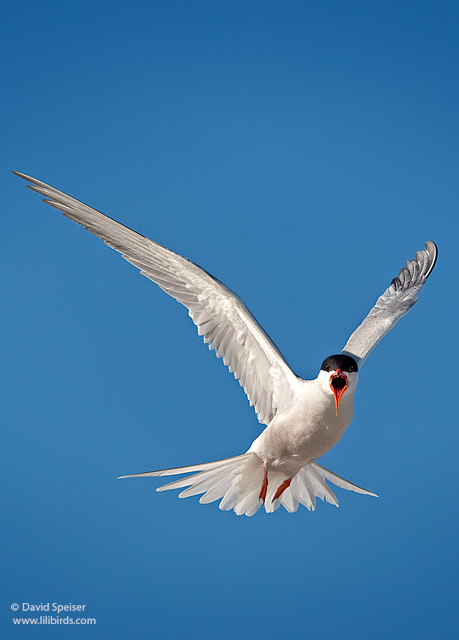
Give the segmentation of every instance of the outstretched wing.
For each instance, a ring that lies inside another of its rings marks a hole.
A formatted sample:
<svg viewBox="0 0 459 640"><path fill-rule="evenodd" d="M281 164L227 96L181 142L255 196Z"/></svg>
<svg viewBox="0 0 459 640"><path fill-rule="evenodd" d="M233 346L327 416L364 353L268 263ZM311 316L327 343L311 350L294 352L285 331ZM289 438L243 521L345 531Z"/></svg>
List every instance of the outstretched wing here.
<svg viewBox="0 0 459 640"><path fill-rule="evenodd" d="M126 260L138 268L142 273L189 310L189 314L209 348L215 351L243 387L261 423L268 424L279 409L287 407L293 399L298 380L279 351L240 299L222 283L192 262L139 234L101 213L46 184L21 173L12 172L33 184L27 186L45 197L44 201L103 240L106 244L121 253Z"/></svg>
<svg viewBox="0 0 459 640"><path fill-rule="evenodd" d="M391 330L398 320L408 313L413 305L417 302L417 296L433 269L437 258L437 248L434 242L426 241L425 250L418 251L415 260L409 260L397 277L393 279L390 285L378 299L376 303L362 323L350 337L342 352L354 357L360 367L369 354L384 336Z"/></svg>

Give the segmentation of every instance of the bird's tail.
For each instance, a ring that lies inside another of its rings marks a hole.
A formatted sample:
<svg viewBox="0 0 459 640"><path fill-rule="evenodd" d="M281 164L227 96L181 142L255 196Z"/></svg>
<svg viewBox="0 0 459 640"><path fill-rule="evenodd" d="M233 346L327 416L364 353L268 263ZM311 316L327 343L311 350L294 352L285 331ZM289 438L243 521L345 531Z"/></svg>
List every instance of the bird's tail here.
<svg viewBox="0 0 459 640"><path fill-rule="evenodd" d="M325 479L341 488L372 496L376 495L357 486L329 471L314 461L305 466L292 478L280 471L267 471L267 485L265 485L265 468L262 460L253 451L233 458L203 464L123 476L120 478L137 477L157 477L193 473L188 476L157 488L157 491L185 488L179 495L180 498L203 494L199 501L203 505L221 499L219 507L223 510L233 510L238 515L253 516L263 504L267 513L273 512L281 505L289 512L296 512L300 503L310 510L315 510L317 497L338 507L338 499L325 481Z"/></svg>

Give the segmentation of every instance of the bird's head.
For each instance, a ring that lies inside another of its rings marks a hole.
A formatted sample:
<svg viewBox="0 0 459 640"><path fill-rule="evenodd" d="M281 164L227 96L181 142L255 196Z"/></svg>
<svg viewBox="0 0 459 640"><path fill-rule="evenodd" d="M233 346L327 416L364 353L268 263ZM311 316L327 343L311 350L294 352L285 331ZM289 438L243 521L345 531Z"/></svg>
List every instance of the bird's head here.
<svg viewBox="0 0 459 640"><path fill-rule="evenodd" d="M358 380L358 366L356 361L350 355L338 354L327 357L322 364L319 374L319 380L327 393L332 393L334 397L336 410L337 415L339 404L345 392L353 394Z"/></svg>

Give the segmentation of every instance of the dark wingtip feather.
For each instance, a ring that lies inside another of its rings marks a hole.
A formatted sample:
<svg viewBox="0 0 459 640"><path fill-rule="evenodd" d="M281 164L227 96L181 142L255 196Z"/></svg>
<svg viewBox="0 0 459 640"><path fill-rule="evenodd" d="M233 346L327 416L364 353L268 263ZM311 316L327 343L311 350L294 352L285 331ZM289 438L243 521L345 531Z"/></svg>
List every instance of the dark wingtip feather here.
<svg viewBox="0 0 459 640"><path fill-rule="evenodd" d="M426 251L431 261L431 264L425 276L426 280L427 279L435 266L438 256L438 248L436 244L432 241L427 241L425 245Z"/></svg>
<svg viewBox="0 0 459 640"><path fill-rule="evenodd" d="M29 181L33 181L34 179L27 175L23 173L13 170L12 169L12 173L17 176L21 178Z"/></svg>

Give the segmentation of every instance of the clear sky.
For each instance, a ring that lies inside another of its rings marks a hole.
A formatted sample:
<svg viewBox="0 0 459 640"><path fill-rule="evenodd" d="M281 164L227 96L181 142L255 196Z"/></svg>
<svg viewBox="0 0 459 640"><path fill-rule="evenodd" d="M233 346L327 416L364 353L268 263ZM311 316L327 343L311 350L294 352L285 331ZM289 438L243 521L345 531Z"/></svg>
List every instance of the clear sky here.
<svg viewBox="0 0 459 640"><path fill-rule="evenodd" d="M3 223L1 345L3 520L0 535L3 556L1 616L7 638L62 638L263 639L275 637L371 639L457 637L458 433L457 406L459 87L459 5L455 1L372 2L107 1L25 2L2 6L0 200ZM101 242L45 205L10 170L26 172L73 195L203 266L241 296L299 376L315 378L323 358L338 350L402 266L429 238L439 244L439 262L412 312L379 345L361 371L354 421L342 441L323 459L323 465L381 496L377 499L337 490L340 509L319 502L316 512L258 514L250 519L154 490L158 480L115 480L118 475L217 459L243 453L261 429L239 385L201 341L185 311ZM86 603L85 616L97 618L96 628L13 628L11 603Z"/></svg>

